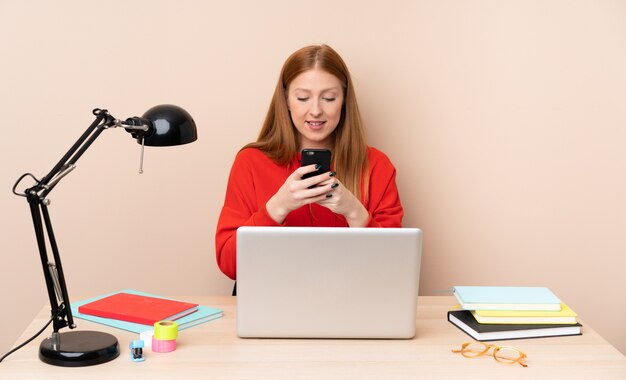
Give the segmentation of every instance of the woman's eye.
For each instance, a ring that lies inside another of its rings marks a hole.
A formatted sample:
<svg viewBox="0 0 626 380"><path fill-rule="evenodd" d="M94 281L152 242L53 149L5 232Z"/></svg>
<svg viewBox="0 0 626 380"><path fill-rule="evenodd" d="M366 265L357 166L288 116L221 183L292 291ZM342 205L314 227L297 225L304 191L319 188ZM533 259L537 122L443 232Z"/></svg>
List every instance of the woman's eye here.
<svg viewBox="0 0 626 380"><path fill-rule="evenodd" d="M332 97L328 97L330 98L323 98L325 101L332 102L336 100L336 98Z"/></svg>
<svg viewBox="0 0 626 380"><path fill-rule="evenodd" d="M308 100L308 97L298 97L297 100L303 102Z"/></svg>

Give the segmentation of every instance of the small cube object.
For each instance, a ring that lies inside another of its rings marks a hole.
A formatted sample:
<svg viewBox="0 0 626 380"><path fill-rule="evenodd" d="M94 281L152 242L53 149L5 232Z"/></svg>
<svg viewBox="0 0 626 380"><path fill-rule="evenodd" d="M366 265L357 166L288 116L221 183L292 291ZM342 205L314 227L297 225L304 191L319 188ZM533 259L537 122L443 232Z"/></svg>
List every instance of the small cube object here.
<svg viewBox="0 0 626 380"><path fill-rule="evenodd" d="M146 349L151 348L152 338L154 335L154 330L147 330L149 331L144 331L139 334L139 339L141 339L144 343L144 348Z"/></svg>
<svg viewBox="0 0 626 380"><path fill-rule="evenodd" d="M129 344L131 360L137 362L145 361L143 354L144 341L142 340L134 340Z"/></svg>

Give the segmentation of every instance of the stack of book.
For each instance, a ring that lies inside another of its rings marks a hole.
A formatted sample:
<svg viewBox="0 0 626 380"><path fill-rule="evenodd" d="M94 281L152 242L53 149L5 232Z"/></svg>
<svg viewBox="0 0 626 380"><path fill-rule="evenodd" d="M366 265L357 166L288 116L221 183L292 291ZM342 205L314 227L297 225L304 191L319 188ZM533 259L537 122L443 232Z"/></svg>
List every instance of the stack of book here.
<svg viewBox="0 0 626 380"><path fill-rule="evenodd" d="M500 287L478 286L455 286L454 293L460 304L462 310L453 310L448 312L448 320L476 340L483 341L544 337L574 335L581 335L581 326L577 319L577 314L566 305L547 288L543 287Z"/></svg>
<svg viewBox="0 0 626 380"><path fill-rule="evenodd" d="M178 329L182 330L223 316L222 310L192 303L169 299L134 290L128 289L71 304L72 313L75 317L138 333L151 330L156 322L164 320L175 320L178 325Z"/></svg>

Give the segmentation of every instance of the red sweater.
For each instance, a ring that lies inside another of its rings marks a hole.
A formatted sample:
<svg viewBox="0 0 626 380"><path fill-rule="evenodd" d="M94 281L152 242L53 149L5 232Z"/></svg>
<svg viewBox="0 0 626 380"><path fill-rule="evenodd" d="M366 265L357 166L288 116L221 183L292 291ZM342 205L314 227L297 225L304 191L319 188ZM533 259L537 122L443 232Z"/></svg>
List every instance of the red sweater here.
<svg viewBox="0 0 626 380"><path fill-rule="evenodd" d="M241 151L236 157L229 177L224 204L218 221L215 240L217 263L222 272L232 279L236 279L236 229L241 226L280 226L268 214L265 206L267 202L278 190L294 170L299 167L300 155L287 167L276 164L258 149L249 148ZM403 212L395 182L396 172L391 162L385 154L370 146L368 150L370 182L368 203L364 205L371 216L366 227L401 227ZM335 214L325 207L315 204L297 209L289 213L281 226L295 226L348 227L346 219L341 215Z"/></svg>

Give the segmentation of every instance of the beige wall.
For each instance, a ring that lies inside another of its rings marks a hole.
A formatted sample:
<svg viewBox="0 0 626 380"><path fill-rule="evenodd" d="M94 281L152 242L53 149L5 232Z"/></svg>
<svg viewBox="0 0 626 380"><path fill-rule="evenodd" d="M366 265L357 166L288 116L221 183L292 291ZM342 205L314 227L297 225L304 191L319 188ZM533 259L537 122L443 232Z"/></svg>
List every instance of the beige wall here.
<svg viewBox="0 0 626 380"><path fill-rule="evenodd" d="M0 166L1 296L4 306L0 351L6 351L47 298L26 201L9 194L13 183L24 171L43 176L92 121L91 108L106 107L117 118L140 115L151 106L165 102L181 105L193 115L199 127L198 143L171 149L147 149L144 175L137 174L139 148L122 130L107 131L79 162L78 168L51 194L51 209L71 295L98 294L128 287L161 294L229 294L232 284L218 270L214 261L213 235L232 158L243 144L254 139L267 107L281 63L293 50L308 44L325 42L337 48L351 68L368 128L369 143L387 152L396 165L401 196L406 209L405 225L422 228L425 236L421 294L430 295L459 284L548 286L578 312L580 316L622 351L626 353L625 305L626 225L626 1L386 1L368 5L361 1L195 1L175 0L43 1L0 0Z"/></svg>

